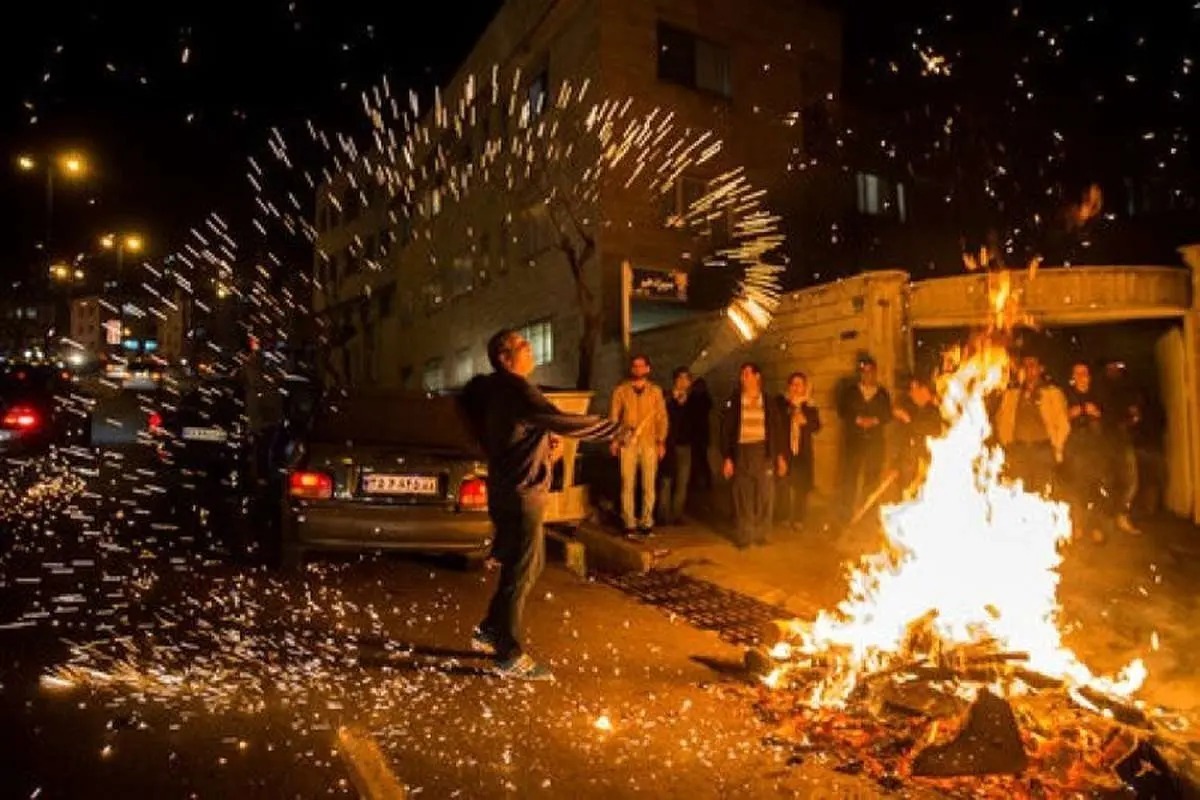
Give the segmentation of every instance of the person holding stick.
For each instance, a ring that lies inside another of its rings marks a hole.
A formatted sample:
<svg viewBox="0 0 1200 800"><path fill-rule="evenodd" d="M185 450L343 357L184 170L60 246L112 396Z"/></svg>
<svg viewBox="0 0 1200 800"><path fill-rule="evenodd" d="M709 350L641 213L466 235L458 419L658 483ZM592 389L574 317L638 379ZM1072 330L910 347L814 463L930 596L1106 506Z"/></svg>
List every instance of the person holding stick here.
<svg viewBox="0 0 1200 800"><path fill-rule="evenodd" d="M552 679L552 673L525 652L522 642L523 608L543 567L545 558L543 521L557 453L553 442L555 435L587 440L626 440L631 434L618 423L596 416L563 413L527 380L535 365L531 344L515 330L503 329L488 340L487 352L494 373L472 379L464 389L461 399L468 419L488 457L488 511L495 529L493 555L501 565L499 581L483 621L476 628L471 643L473 650L496 655L501 676L531 680Z"/></svg>

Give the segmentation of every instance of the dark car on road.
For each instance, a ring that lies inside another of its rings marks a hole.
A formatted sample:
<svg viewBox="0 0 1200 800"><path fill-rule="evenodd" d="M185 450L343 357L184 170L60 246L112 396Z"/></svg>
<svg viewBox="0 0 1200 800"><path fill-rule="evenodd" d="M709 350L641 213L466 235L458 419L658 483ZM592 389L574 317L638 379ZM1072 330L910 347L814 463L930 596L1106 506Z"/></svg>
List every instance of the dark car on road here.
<svg viewBox="0 0 1200 800"><path fill-rule="evenodd" d="M71 373L53 365L35 365L16 363L7 363L0 367L0 456L17 456L34 455L48 451L52 445L64 445L82 440L85 417L81 409L77 411L72 406L78 398L73 398Z"/></svg>
<svg viewBox="0 0 1200 800"><path fill-rule="evenodd" d="M384 550L461 555L469 561L480 561L490 552L492 527L487 514L486 461L460 410L456 397L377 391L337 396L325 401L295 449L283 489L281 533L282 556L285 566L297 566L312 551Z"/></svg>
<svg viewBox="0 0 1200 800"><path fill-rule="evenodd" d="M197 482L214 491L235 492L244 482L245 411L244 394L240 382L232 379L202 380L183 391L173 407L165 407L159 412L153 432L161 460L179 472L185 483Z"/></svg>

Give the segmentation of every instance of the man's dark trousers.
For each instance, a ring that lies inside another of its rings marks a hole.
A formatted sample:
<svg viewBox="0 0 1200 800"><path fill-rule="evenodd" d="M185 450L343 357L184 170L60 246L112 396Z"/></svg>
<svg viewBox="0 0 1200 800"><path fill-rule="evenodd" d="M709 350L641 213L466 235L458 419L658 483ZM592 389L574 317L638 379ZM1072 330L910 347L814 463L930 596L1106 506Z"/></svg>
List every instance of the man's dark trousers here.
<svg viewBox="0 0 1200 800"><path fill-rule="evenodd" d="M844 464L842 478L842 491L843 513L848 519L859 510L859 504L877 490L881 482L886 452L882 435L854 436L845 440Z"/></svg>
<svg viewBox="0 0 1200 800"><path fill-rule="evenodd" d="M774 476L766 451L765 444L739 445L732 486L737 538L740 545L766 541L773 517Z"/></svg>
<svg viewBox="0 0 1200 800"><path fill-rule="evenodd" d="M492 638L496 645L497 655L502 659L510 659L523 653L521 642L522 619L525 603L543 569L545 561L544 528L546 494L538 493L489 498L489 513L495 528L493 555L501 565L499 581L480 630Z"/></svg>

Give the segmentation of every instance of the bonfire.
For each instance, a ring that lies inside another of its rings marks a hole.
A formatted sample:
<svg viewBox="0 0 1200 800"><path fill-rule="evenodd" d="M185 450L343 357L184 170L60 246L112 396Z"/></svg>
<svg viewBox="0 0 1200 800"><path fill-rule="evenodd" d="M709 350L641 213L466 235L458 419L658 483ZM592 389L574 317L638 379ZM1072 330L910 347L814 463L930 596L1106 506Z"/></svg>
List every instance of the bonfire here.
<svg viewBox="0 0 1200 800"><path fill-rule="evenodd" d="M1134 696L1148 674L1140 658L1113 675L1097 675L1063 642L1058 571L1072 528L1068 507L1003 477L1004 453L990 444L989 396L1008 386L1011 330L1020 317L1007 272L992 275L992 316L986 329L952 355L938 382L945 433L929 443L930 459L921 482L909 498L879 511L885 546L849 567L847 597L833 610L820 612L814 620L776 622L768 655L754 650L750 655L769 691L762 704L783 722L779 737L797 746L840 745L854 752L877 752L873 776L886 782L914 774L947 775L1026 772L1032 760L1045 768L1058 752L1063 729L1073 729L1074 758L1064 759L1055 784L1071 791L1104 785L1115 766L1147 739L1121 726L1149 725ZM948 742L956 737L987 740L991 752L955 753ZM1094 718L1081 723L1079 712Z"/></svg>

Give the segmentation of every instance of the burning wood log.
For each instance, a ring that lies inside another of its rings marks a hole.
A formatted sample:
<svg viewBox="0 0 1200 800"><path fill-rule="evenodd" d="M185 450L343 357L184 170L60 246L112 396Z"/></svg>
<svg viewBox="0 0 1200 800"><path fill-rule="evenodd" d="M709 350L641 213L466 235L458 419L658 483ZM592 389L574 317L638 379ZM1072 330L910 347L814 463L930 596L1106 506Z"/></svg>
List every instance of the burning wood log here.
<svg viewBox="0 0 1200 800"><path fill-rule="evenodd" d="M1028 760L1014 714L1008 702L983 689L969 709L964 727L950 744L931 746L919 753L913 762L913 774L919 776L941 776L1007 774L1018 774L1028 766Z"/></svg>

